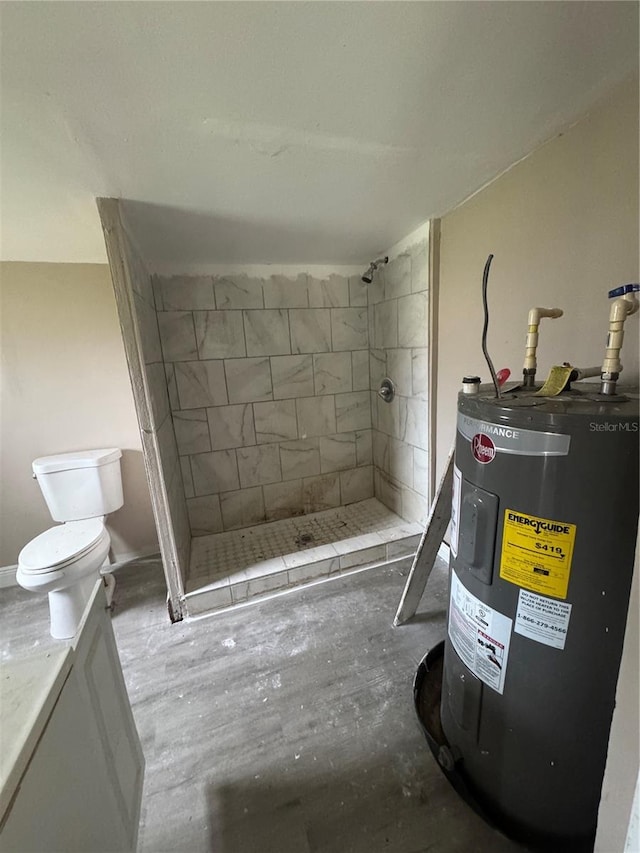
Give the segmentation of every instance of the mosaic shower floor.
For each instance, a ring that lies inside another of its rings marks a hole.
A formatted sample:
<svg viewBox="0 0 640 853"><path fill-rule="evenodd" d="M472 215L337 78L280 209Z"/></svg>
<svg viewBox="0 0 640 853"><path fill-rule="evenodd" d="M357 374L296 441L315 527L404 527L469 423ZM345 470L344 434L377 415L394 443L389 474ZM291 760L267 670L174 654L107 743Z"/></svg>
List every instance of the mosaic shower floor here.
<svg viewBox="0 0 640 853"><path fill-rule="evenodd" d="M228 607L294 587L392 560L412 557L419 543L423 527L419 523L405 521L374 498L351 505L218 534L194 538L192 542L190 572L187 580L186 601L188 615L193 616Z"/></svg>

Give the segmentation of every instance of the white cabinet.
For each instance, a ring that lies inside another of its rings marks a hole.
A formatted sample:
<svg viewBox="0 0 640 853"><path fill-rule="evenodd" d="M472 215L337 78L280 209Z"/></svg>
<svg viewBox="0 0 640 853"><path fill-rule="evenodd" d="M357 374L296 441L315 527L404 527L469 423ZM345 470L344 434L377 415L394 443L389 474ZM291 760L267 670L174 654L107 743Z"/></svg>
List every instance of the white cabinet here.
<svg viewBox="0 0 640 853"><path fill-rule="evenodd" d="M2 821L0 825L0 850L4 853L73 853L112 853L135 850L136 845L143 780L144 761L124 682L102 583L98 581L78 634L70 647L2 667L2 746L11 745L0 766ZM48 677L38 677L38 666Z"/></svg>

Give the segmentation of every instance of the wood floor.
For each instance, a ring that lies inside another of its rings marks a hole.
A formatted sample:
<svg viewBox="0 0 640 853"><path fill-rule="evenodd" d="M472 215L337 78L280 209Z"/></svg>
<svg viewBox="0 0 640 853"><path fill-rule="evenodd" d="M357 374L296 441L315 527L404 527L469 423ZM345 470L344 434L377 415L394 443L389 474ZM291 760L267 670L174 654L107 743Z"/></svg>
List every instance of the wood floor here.
<svg viewBox="0 0 640 853"><path fill-rule="evenodd" d="M280 597L197 621L170 625L167 619L162 574L158 560L148 559L119 572L113 623L132 704L147 762L139 847L145 853L168 851L227 853L455 853L505 853L519 849L482 823L454 793L436 766L413 714L412 681L419 659L444 635L446 576L443 566L436 570L415 622L397 629L391 625L407 571L385 566L294 591ZM16 588L0 592L3 654L21 653L36 643L46 644L47 602Z"/></svg>

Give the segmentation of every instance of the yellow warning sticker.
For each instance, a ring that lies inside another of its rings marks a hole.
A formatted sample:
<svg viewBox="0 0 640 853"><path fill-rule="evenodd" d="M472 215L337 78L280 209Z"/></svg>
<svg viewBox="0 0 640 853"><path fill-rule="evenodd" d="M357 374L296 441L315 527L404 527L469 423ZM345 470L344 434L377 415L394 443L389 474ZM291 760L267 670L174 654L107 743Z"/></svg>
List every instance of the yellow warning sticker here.
<svg viewBox="0 0 640 853"><path fill-rule="evenodd" d="M506 508L505 513L500 568L500 577L520 587L564 600L567 595L577 525L528 515Z"/></svg>

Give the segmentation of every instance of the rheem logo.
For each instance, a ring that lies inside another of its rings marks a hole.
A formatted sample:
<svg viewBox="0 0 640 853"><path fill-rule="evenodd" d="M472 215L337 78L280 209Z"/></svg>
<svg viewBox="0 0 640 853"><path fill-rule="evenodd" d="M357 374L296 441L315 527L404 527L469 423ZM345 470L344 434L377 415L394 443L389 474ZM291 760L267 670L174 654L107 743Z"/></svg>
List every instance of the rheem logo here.
<svg viewBox="0 0 640 853"><path fill-rule="evenodd" d="M495 444L489 436L483 433L478 433L473 436L471 443L472 454L477 461L482 464L488 464L495 458L496 452Z"/></svg>

